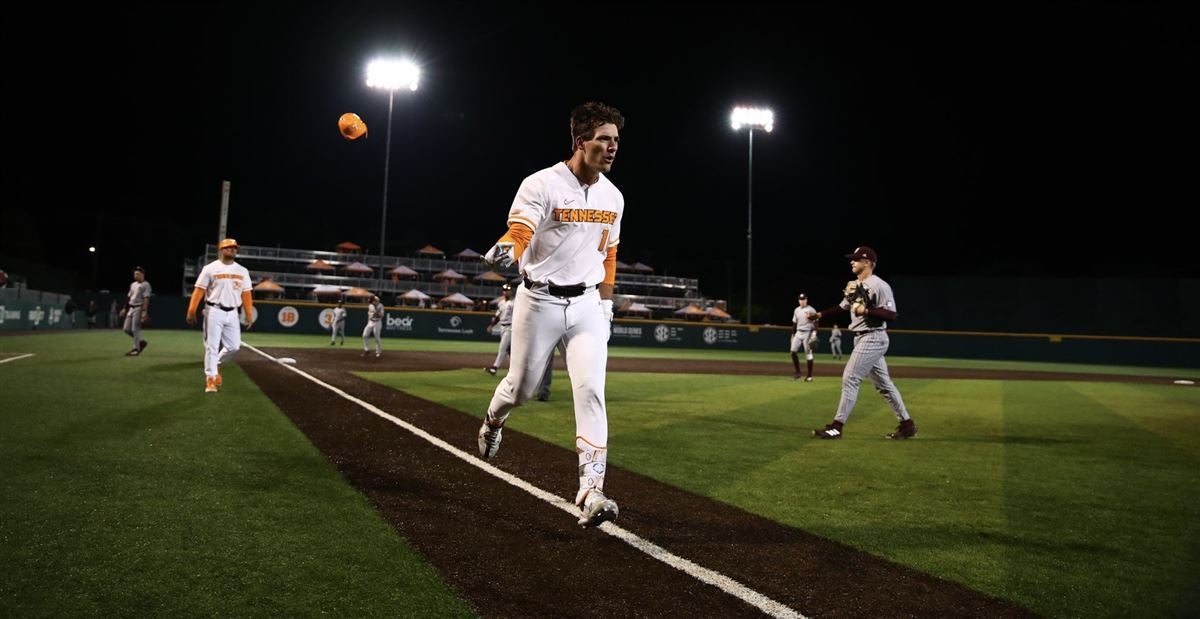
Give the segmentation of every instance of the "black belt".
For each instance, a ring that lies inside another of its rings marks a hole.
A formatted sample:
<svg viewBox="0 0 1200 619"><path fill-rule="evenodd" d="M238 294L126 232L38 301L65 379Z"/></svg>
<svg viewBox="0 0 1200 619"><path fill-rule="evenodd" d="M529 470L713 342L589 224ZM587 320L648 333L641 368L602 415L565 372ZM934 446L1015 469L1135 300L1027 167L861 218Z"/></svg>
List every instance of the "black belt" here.
<svg viewBox="0 0 1200 619"><path fill-rule="evenodd" d="M210 302L206 302L207 306L216 307L222 310L227 312L234 311L238 309L237 307L228 307L218 304Z"/></svg>
<svg viewBox="0 0 1200 619"><path fill-rule="evenodd" d="M579 284L568 286L558 286L550 284L544 285L538 284L525 277L524 282L525 286L531 290L544 287L549 294L553 296L565 298L577 297L588 291L591 287L584 284Z"/></svg>
<svg viewBox="0 0 1200 619"><path fill-rule="evenodd" d="M132 308L138 308L142 306L142 304L133 305L131 304L127 304L127 307Z"/></svg>

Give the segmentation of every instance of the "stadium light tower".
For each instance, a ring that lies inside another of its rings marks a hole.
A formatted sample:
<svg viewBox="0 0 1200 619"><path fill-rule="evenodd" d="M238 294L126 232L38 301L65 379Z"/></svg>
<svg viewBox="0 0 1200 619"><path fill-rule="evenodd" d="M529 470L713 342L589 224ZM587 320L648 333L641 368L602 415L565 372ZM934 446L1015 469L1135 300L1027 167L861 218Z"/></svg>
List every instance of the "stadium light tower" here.
<svg viewBox="0 0 1200 619"><path fill-rule="evenodd" d="M748 198L747 249L747 278L746 323L751 325L752 283L752 173L753 151L753 137L755 128L770 133L773 129L774 118L772 110L761 108L734 107L731 116L731 123L734 130L748 129L749 142L748 161Z"/></svg>
<svg viewBox="0 0 1200 619"><path fill-rule="evenodd" d="M388 186L390 162L390 142L394 94L396 90L406 87L412 91L417 91L419 81L420 71L416 64L409 60L385 59L377 59L369 63L367 70L367 87L386 89L389 95L388 119L386 140L382 208L379 275L381 292L383 279L386 235L386 224L388 200Z"/></svg>

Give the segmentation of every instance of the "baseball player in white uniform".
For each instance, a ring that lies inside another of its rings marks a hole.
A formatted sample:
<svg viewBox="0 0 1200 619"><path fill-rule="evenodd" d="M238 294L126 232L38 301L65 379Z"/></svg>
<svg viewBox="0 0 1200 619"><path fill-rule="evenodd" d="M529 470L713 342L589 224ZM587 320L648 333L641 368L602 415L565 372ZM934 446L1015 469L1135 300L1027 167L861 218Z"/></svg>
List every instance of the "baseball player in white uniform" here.
<svg viewBox="0 0 1200 619"><path fill-rule="evenodd" d="M849 328L854 334L854 347L843 372L841 397L834 421L823 428L812 431L815 437L823 439L841 439L844 425L856 404L859 387L863 378L869 375L875 387L887 402L900 423L896 430L885 436L890 439L906 439L916 437L917 427L908 412L899 391L891 379L884 356L888 348L887 321L896 319L897 313L894 297L889 285L873 273L878 261L875 251L862 245L846 256L856 278L848 283L844 291L845 296L839 305L817 313L813 318L814 324L823 316L834 316L849 311L851 315Z"/></svg>
<svg viewBox="0 0 1200 619"><path fill-rule="evenodd" d="M383 320L385 316L385 310L383 304L378 296L372 296L367 306L368 316L367 323L362 333L363 345L362 357L369 355L369 342L372 337L375 341L375 357L380 358L382 349L382 342L381 337Z"/></svg>
<svg viewBox="0 0 1200 619"><path fill-rule="evenodd" d="M803 378L807 382L812 382L814 361L813 346L817 340L816 323L811 320L811 316L817 314L816 310L809 306L806 294L802 293L798 295L798 305L794 312L792 320L795 327L790 344L790 351L795 371L793 380L798 380L802 377L798 354L802 349L805 354L807 366L807 375Z"/></svg>
<svg viewBox="0 0 1200 619"><path fill-rule="evenodd" d="M608 431L605 397L607 346L611 331L613 284L624 203L622 194L604 174L610 170L619 146L619 131L625 122L619 111L602 103L590 102L573 109L571 116L572 157L525 178L518 190L508 215L509 230L482 259L493 267L506 267L517 262L524 281L514 304L510 370L495 391L477 438L480 454L486 461L495 457L501 442L502 428L511 410L529 400L539 386L547 363L558 340L565 340L567 365L573 388L579 487L575 500L580 509L579 525L590 527L618 518L618 505L603 493L606 468Z"/></svg>
<svg viewBox="0 0 1200 619"><path fill-rule="evenodd" d="M125 308L120 311L124 318L123 331L133 338L133 348L125 354L129 356L139 356L148 344L141 336L142 327L148 319L148 313L150 298L152 291L150 283L145 280L145 273L143 268L139 266L133 270L134 280L131 284L128 292Z"/></svg>
<svg viewBox="0 0 1200 619"><path fill-rule="evenodd" d="M237 353L241 346L239 316L239 308L244 309L246 330L251 327L253 320L252 284L248 270L235 261L238 249L237 240L228 237L219 242L219 259L205 266L197 279L187 312L186 320L189 325L195 325L197 309L202 300L208 308L204 320L206 393L216 393L222 384L219 365L229 360Z"/></svg>
<svg viewBox="0 0 1200 619"><path fill-rule="evenodd" d="M501 336L498 353L493 364L485 369L489 374L496 375L499 368L510 353L513 309L515 303L511 297L512 286L505 284L502 289L503 299L498 302L497 310L488 326L488 331L498 324L501 331Z"/></svg>
<svg viewBox="0 0 1200 619"><path fill-rule="evenodd" d="M339 300L332 311L331 324L331 338L330 345L333 347L340 337L341 345L344 345L345 337L345 327L347 311L344 307L343 301Z"/></svg>

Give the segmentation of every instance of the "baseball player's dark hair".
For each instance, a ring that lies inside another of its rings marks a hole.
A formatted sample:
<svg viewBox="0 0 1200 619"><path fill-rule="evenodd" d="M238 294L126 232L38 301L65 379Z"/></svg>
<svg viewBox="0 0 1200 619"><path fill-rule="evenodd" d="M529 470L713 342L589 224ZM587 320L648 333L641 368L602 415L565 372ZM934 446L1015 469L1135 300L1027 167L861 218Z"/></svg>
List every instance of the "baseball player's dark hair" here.
<svg viewBox="0 0 1200 619"><path fill-rule="evenodd" d="M570 120L571 128L571 150L574 151L576 138L582 137L586 140L593 139L596 128L601 125L610 123L616 125L617 129L622 129L624 124L624 117L618 109L599 102L591 101L577 107L572 111Z"/></svg>
<svg viewBox="0 0 1200 619"><path fill-rule="evenodd" d="M135 266L133 270L135 272L141 272L145 275L145 271L143 267L139 266Z"/></svg>

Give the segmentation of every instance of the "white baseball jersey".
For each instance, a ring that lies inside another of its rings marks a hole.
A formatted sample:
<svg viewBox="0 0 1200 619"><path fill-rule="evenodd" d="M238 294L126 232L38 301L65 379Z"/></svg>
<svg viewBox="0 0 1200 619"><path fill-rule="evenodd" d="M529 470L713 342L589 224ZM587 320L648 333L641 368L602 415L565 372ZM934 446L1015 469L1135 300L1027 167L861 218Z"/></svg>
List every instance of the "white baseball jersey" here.
<svg viewBox="0 0 1200 619"><path fill-rule="evenodd" d="M204 267L196 281L195 287L206 290L205 298L206 302L233 308L241 307L242 303L241 293L253 289L248 270L235 262L227 265L217 260Z"/></svg>
<svg viewBox="0 0 1200 619"><path fill-rule="evenodd" d="M498 308L495 315L498 320L498 324L503 327L511 326L513 313L514 303L513 299L504 299L498 302Z"/></svg>
<svg viewBox="0 0 1200 619"><path fill-rule="evenodd" d="M148 281L139 282L135 281L131 283L127 298L127 304L130 306L140 306L146 298L151 297L151 286Z"/></svg>
<svg viewBox="0 0 1200 619"><path fill-rule="evenodd" d="M897 312L892 290L888 284L876 275L873 274L858 284L866 290L870 308L881 308ZM887 328L887 322L866 316L858 316L851 313L851 321L849 325L850 330L856 333L871 330L881 330ZM850 309L851 305L847 300L843 299L839 305L844 309Z"/></svg>
<svg viewBox="0 0 1200 619"><path fill-rule="evenodd" d="M808 318L818 312L811 306L807 305L803 307L797 306L794 311L793 320L792 320L796 327L796 332L805 334L810 332L815 328L816 323Z"/></svg>
<svg viewBox="0 0 1200 619"><path fill-rule="evenodd" d="M384 314L384 307L381 302L376 304L374 303L368 304L368 322L371 323L382 321Z"/></svg>
<svg viewBox="0 0 1200 619"><path fill-rule="evenodd" d="M511 206L508 223L519 222L531 228L535 233L531 242L519 261L522 274L534 282L565 286L580 284L595 286L604 280L605 275L603 262L609 248L619 244L621 220L624 206L623 194L601 173L596 183L590 186L582 183L563 161L524 179Z"/></svg>
<svg viewBox="0 0 1200 619"><path fill-rule="evenodd" d="M346 318L347 313L345 307L334 307L332 314L332 323L344 322Z"/></svg>

